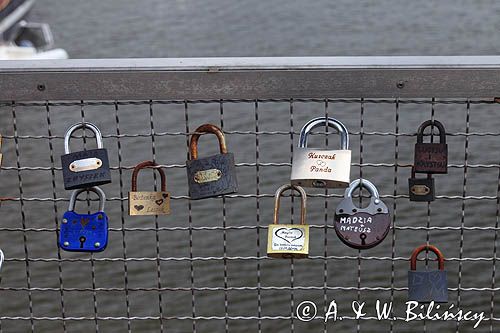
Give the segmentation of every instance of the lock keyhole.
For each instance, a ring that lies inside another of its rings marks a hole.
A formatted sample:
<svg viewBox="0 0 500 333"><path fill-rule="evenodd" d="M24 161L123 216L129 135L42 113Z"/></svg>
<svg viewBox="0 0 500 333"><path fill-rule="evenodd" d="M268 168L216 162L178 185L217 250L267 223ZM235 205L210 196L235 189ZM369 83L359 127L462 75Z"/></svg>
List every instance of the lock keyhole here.
<svg viewBox="0 0 500 333"><path fill-rule="evenodd" d="M364 233L361 233L360 236L361 241L361 245L366 245L366 241L365 241L367 237L368 236Z"/></svg>
<svg viewBox="0 0 500 333"><path fill-rule="evenodd" d="M86 240L86 237L82 236L79 238L80 244L80 248L83 248L84 244Z"/></svg>

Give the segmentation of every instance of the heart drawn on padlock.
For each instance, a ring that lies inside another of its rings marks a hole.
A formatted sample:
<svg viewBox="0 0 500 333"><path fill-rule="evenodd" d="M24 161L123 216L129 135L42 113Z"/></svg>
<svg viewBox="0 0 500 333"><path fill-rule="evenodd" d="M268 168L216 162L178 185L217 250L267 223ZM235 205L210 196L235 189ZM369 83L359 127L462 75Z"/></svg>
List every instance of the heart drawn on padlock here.
<svg viewBox="0 0 500 333"><path fill-rule="evenodd" d="M156 200L155 203L159 206L165 201L162 199L158 199L160 200Z"/></svg>
<svg viewBox="0 0 500 333"><path fill-rule="evenodd" d="M163 198L167 198L168 196L168 194L166 193L162 193Z"/></svg>
<svg viewBox="0 0 500 333"><path fill-rule="evenodd" d="M134 208L138 211L140 211L145 208L144 207L143 205L134 205Z"/></svg>
<svg viewBox="0 0 500 333"><path fill-rule="evenodd" d="M276 229L275 234L278 238L284 239L287 243L291 244L293 242L302 238L304 234L303 230L299 228L290 228L282 227L284 228L280 228Z"/></svg>

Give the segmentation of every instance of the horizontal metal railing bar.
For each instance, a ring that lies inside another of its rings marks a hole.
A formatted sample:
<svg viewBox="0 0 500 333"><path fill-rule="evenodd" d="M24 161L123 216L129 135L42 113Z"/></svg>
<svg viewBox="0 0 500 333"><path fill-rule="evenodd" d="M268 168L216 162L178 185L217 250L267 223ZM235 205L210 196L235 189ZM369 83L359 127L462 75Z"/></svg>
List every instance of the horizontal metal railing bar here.
<svg viewBox="0 0 500 333"><path fill-rule="evenodd" d="M242 162L240 163L235 163L235 166L240 167L257 167L255 166L264 167L290 167L292 163L286 162L261 162L257 163L247 162ZM25 166L21 167L9 166L1 166L0 170L8 170L21 171L26 170L37 171L35 170L43 171L62 170L62 167L40 166ZM397 166L399 168L411 168L412 165L407 163L351 163L351 166L358 167L388 167L393 168ZM499 168L500 164L448 164L448 168L454 168L461 169L466 167L471 169L478 168ZM186 164L159 164L159 167L167 169L180 168L186 168ZM135 166L110 166L110 170L133 170Z"/></svg>
<svg viewBox="0 0 500 333"><path fill-rule="evenodd" d="M0 316L0 320L14 320L37 321L106 321L137 321L141 320L156 321L161 319L164 320L187 320L191 321L202 320L253 320L257 321L266 320L290 320L297 317L287 316L228 316L197 316L193 317L189 316L141 316L119 317L104 317L100 316L80 317L75 317L71 316L65 317L42 317L4 316ZM364 316L359 318L361 320L371 320L380 321L380 318L369 316ZM393 321L406 321L406 317L390 317L386 320ZM482 319L482 322L493 321L500 321L500 318L492 317ZM343 320L359 320L356 317L348 316L342 316ZM438 319L424 319L416 318L416 321L434 321ZM318 315L313 319L324 321L324 317Z"/></svg>
<svg viewBox="0 0 500 333"><path fill-rule="evenodd" d="M211 261L226 260L230 261L263 260L276 260L266 256L212 256L210 257L149 257L135 258L129 257L125 258L121 257L109 258L40 258L5 258L5 262L81 262L89 262L93 261L98 262L114 262L161 261L172 261L176 262L189 261ZM409 261L410 257L387 257L365 256L314 256L310 255L307 259L314 260L360 260L399 261ZM499 257L465 257L461 258L451 257L447 257L445 261L466 262L495 261L499 260ZM419 261L424 261L427 259L416 259ZM431 262L435 260L427 260Z"/></svg>
<svg viewBox="0 0 500 333"><path fill-rule="evenodd" d="M259 226L228 226L224 227L220 226L185 227L160 227L156 228L148 227L139 227L133 228L129 227L125 228L109 228L109 232L134 232L141 231L139 232L160 231L211 231L244 230L254 230L259 229L266 230L269 228L265 225ZM471 227L465 226L454 227L450 226L408 226L399 225L390 227L390 230L394 229L399 230L434 230L475 231L500 231L500 227L481 227L475 226ZM15 232L54 232L59 231L59 229L53 228L17 228L1 227L0 231ZM308 224L311 229L334 229L333 225L320 225Z"/></svg>
<svg viewBox="0 0 500 333"><path fill-rule="evenodd" d="M154 137L169 136L188 136L199 133L193 132L155 132L154 134L150 133L144 133L130 134L124 133L119 135L115 134L103 134L102 138L127 138L148 137L156 136ZM232 131L224 130L223 134L248 135L256 136L254 135L300 135L300 132L296 131L258 131L260 132L252 131ZM361 132L349 132L349 135L360 136L358 135L375 136L414 137L417 137L416 133L374 132ZM12 135L5 135L1 138L10 140L17 139L53 139L64 140L64 136L60 135L54 135L50 136L44 135L20 135L16 136ZM500 136L500 132L472 132L468 133L460 132L455 133L446 133L446 136L470 137L477 136ZM318 136L327 134L332 135L337 135L333 132L327 133L316 132L318 133L310 133L307 135L316 135ZM73 135L72 138L83 138L83 135ZM432 136L429 134L424 132L423 137Z"/></svg>
<svg viewBox="0 0 500 333"><path fill-rule="evenodd" d="M148 287L130 287L126 288L110 287L82 288L71 288L65 287L61 288L41 287L33 287L29 288L23 287L0 287L0 291L37 291L46 292L44 291L55 292L63 291L72 292L90 292L88 291L105 292L136 291L184 291L188 292L193 291L250 291L261 290L265 291L282 290L286 291L299 290L321 290L364 291L407 291L409 287L374 287L324 286L295 286L291 287L285 286L255 286L233 287L161 287L156 288ZM449 287L448 291L500 291L500 287L495 288L487 287L463 287L457 288Z"/></svg>
<svg viewBox="0 0 500 333"><path fill-rule="evenodd" d="M6 202L10 201L15 202L22 200L28 202L64 202L69 201L69 198L53 198L45 197L47 198L25 197L0 197L0 202ZM469 195L465 196L461 195L436 195L435 199L460 200L497 200L498 196L481 196ZM274 198L275 194L228 194L223 196L226 198ZM343 194L335 194L308 194L307 198L344 198ZM384 194L380 194L380 198L395 199L406 199L410 197L404 194L396 195ZM128 196L122 197L112 197L106 198L105 202L118 201L128 201ZM190 199L190 197L185 195L172 195L171 198L173 200ZM76 199L79 201L85 201L88 199ZM98 201L98 199L89 199L89 201ZM359 196L353 196L354 199ZM364 198L368 198L367 196L363 196ZM216 198L223 198L221 196Z"/></svg>
<svg viewBox="0 0 500 333"><path fill-rule="evenodd" d="M374 99L370 98L334 98L324 97L322 98L286 98L262 99L258 98L254 99L213 99L165 100L101 100L91 101L87 100L67 101L58 101L54 102L47 100L41 102L33 101L29 102L17 101L0 101L0 107L13 107L17 106L28 107L78 106L82 107L93 106L124 106L131 105L135 106L144 105L165 105L174 104L189 105L194 104L247 103L319 103L340 104L415 104L420 105L433 104L437 105L442 104L446 105L487 104L497 104L500 102L495 99L472 99L468 98L456 99L442 97L444 99L434 98L405 99L397 97L389 99L379 98Z"/></svg>
<svg viewBox="0 0 500 333"><path fill-rule="evenodd" d="M221 99L244 99L323 98L327 97L358 98L362 97L379 98L415 98L432 96L438 98L495 98L500 90L500 56L451 56L447 57L310 57L258 58L110 59L10 61L0 62L0 101L75 100L160 99L184 100Z"/></svg>

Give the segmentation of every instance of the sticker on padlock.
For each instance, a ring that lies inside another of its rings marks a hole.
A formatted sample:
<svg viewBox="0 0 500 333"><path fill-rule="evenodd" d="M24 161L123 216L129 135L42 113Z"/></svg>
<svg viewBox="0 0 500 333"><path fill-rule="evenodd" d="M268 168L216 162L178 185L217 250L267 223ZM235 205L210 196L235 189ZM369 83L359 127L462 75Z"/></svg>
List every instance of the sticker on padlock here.
<svg viewBox="0 0 500 333"><path fill-rule="evenodd" d="M416 301L424 303L428 303L433 301L437 303L444 303L448 302L448 293L447 274L444 268L444 257L441 251L436 247L432 245L423 245L416 248L413 252L410 261L410 270L408 273L408 300L412 301ZM434 252L437 257L438 265L439 270L425 271L417 271L416 266L417 258L420 253L427 250L433 252Z"/></svg>
<svg viewBox="0 0 500 333"><path fill-rule="evenodd" d="M132 174L131 189L129 193L129 215L133 216L136 215L166 215L170 214L170 194L166 190L166 177L162 168L152 161L144 161L135 167ZM160 174L160 191L153 192L137 191L137 179L139 171L145 168L152 168Z"/></svg>
<svg viewBox="0 0 500 333"><path fill-rule="evenodd" d="M59 244L60 248L67 251L84 252L98 252L102 251L106 248L108 241L108 217L104 212L105 194L98 186L85 189L80 189L73 191L70 200L68 211L64 213L59 236ZM99 211L92 214L79 214L74 211L77 197L81 193L88 190L96 193L99 197Z"/></svg>
<svg viewBox="0 0 500 333"><path fill-rule="evenodd" d="M448 154L448 150L446 142L446 133L443 124L436 120L428 120L421 124L417 131L417 142L415 145L414 162L415 172L418 173L441 174L447 174ZM434 126L438 129L440 141L439 143L423 143L424 130L430 126Z"/></svg>
<svg viewBox="0 0 500 333"><path fill-rule="evenodd" d="M368 249L377 245L383 241L389 232L391 225L391 217L387 207L380 198L377 188L369 181L365 179L358 179L353 181L345 191L344 198L336 208L334 220L334 227L338 237L343 242L348 246L357 249ZM366 208L360 208L354 205L352 195L354 190L359 187L367 189L371 195L370 202Z"/></svg>
<svg viewBox="0 0 500 333"><path fill-rule="evenodd" d="M347 128L339 121L333 118L319 117L311 120L304 125L301 129L298 148L294 151L292 163L291 180L292 184L306 187L325 188L330 188L347 187L350 181L351 151L348 150L349 144L349 137ZM340 150L331 150L308 148L307 143L309 133L315 128L327 125L336 129L340 136Z"/></svg>
<svg viewBox="0 0 500 333"><path fill-rule="evenodd" d="M106 184L111 182L111 176L107 151L103 147L102 136L100 131L94 124L87 122L82 122L70 126L66 132L64 142L65 154L61 156L61 161L63 174L64 186L66 190L85 188ZM74 131L87 128L94 132L97 143L97 149L86 150L75 152L70 152L70 138Z"/></svg>
<svg viewBox="0 0 500 333"><path fill-rule="evenodd" d="M190 159L186 161L189 193L191 199L200 199L238 192L238 188L236 176L234 157L233 153L228 153L223 133L217 126L210 124L204 124L197 128L190 141ZM220 150L220 154L202 158L198 158L198 142L200 135L207 133L212 133L217 136Z"/></svg>
<svg viewBox="0 0 500 333"><path fill-rule="evenodd" d="M309 251L309 225L306 225L305 221L306 217L306 193L302 187L289 184L286 184L277 189L275 196L275 202L273 224L268 226L268 242L267 251L268 257L279 258L307 258ZM279 224L279 215L280 201L282 193L288 189L296 191L300 194L301 200L300 224Z"/></svg>
<svg viewBox="0 0 500 333"><path fill-rule="evenodd" d="M434 178L432 178L431 174L427 174L427 178L416 178L414 167L412 167L411 174L411 178L408 179L409 191L409 200L416 202L430 202L435 200L435 193Z"/></svg>

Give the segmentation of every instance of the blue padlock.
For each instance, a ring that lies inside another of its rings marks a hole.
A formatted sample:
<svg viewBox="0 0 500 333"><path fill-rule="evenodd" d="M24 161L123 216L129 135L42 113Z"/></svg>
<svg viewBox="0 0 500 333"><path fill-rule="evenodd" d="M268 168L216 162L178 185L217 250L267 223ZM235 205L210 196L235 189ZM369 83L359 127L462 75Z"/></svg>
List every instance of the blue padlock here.
<svg viewBox="0 0 500 333"><path fill-rule="evenodd" d="M59 238L59 244L60 248L67 251L86 252L98 252L102 251L106 248L108 241L108 217L104 212L105 194L99 187L95 186L87 189L80 189L73 191L70 200L68 211L64 213L61 226ZM77 195L87 190L96 193L99 197L99 211L93 214L81 214L74 212Z"/></svg>
<svg viewBox="0 0 500 333"><path fill-rule="evenodd" d="M447 274L444 268L444 257L441 251L436 247L432 245L425 245L425 244L415 249L410 259L411 265L411 269L408 273L408 300L424 303L428 303L432 302L439 303L444 303L448 302L448 293ZM416 263L418 254L426 250L436 253L438 264L438 270L427 271L416 271Z"/></svg>

